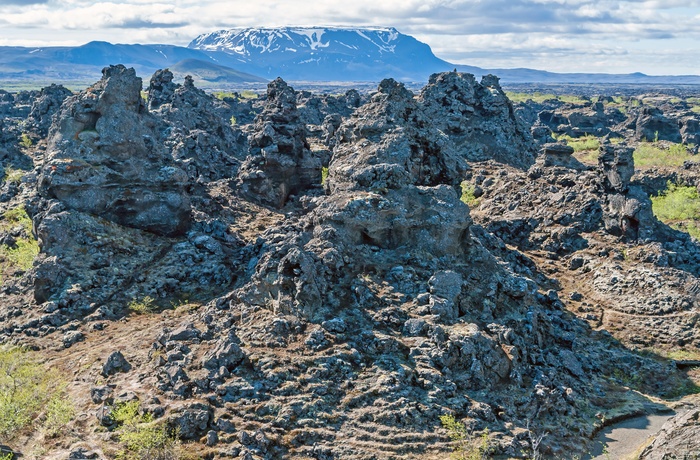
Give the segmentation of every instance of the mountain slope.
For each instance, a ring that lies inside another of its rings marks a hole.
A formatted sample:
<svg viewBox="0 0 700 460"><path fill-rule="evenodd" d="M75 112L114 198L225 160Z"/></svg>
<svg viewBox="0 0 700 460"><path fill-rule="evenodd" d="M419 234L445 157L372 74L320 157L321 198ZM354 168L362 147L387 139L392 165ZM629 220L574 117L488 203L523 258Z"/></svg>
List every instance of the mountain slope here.
<svg viewBox="0 0 700 460"><path fill-rule="evenodd" d="M195 81L218 82L236 83L245 82L266 82L267 80L258 76L234 70L229 67L222 66L209 61L205 61L198 59L185 59L169 67L174 74L179 77L183 77L186 75L191 75Z"/></svg>
<svg viewBox="0 0 700 460"><path fill-rule="evenodd" d="M208 52L215 59L226 65L236 62L245 71L273 78L279 76L293 80L339 80L372 81L390 77L401 80L426 80L430 74L450 69L452 65L436 57L427 45L410 36L402 34L393 28L342 28L285 27L281 28L256 28L223 30L199 36L189 44L189 48Z"/></svg>

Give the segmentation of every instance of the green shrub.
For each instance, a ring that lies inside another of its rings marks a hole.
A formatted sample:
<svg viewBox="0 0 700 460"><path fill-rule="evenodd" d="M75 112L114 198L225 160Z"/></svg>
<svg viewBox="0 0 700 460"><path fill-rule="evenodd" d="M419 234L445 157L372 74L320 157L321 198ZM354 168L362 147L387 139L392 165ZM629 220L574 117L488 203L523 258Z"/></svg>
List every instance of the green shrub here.
<svg viewBox="0 0 700 460"><path fill-rule="evenodd" d="M47 372L32 354L21 348L4 346L0 350L0 442L8 442L15 438L21 431L29 429L42 411L50 410L51 402L55 400L66 400L63 390L63 382L53 373ZM70 421L71 416L62 418L63 426ZM48 414L45 422L49 423Z"/></svg>
<svg viewBox="0 0 700 460"><path fill-rule="evenodd" d="M456 460L479 460L489 458L492 449L488 429L477 438L473 437L472 433L469 431L464 423L457 421L453 415L444 415L440 417L441 426L446 429L451 440L455 445L452 458Z"/></svg>
<svg viewBox="0 0 700 460"><path fill-rule="evenodd" d="M146 296L140 301L136 300L132 300L128 305L128 310L133 313L138 314L143 314L152 313L156 311L157 307L154 302L156 301L150 296Z"/></svg>
<svg viewBox="0 0 700 460"><path fill-rule="evenodd" d="M688 148L684 145L680 144L672 144L665 148L661 148L658 143L646 142L641 142L635 150L634 155L635 167L681 166L687 160L691 159L692 155L688 152Z"/></svg>
<svg viewBox="0 0 700 460"><path fill-rule="evenodd" d="M57 436L74 417L76 413L75 408L71 400L67 398L62 394L55 394L49 402L46 411L46 417L43 426L46 433L49 437Z"/></svg>
<svg viewBox="0 0 700 460"><path fill-rule="evenodd" d="M460 185L461 185L462 194L461 195L460 200L471 208L477 207L479 205L480 199L475 196L475 186L464 180Z"/></svg>
<svg viewBox="0 0 700 460"><path fill-rule="evenodd" d="M114 407L111 414L111 418L118 426L118 438L124 449L118 454L118 458L126 460L175 460L179 458L177 451L180 444L178 435L163 424L154 422L151 414L139 414L140 406L138 400L119 404Z"/></svg>
<svg viewBox="0 0 700 460"><path fill-rule="evenodd" d="M20 139L20 146L21 146L26 149L30 148L33 144L33 142L31 138L28 134L24 133L22 133Z"/></svg>
<svg viewBox="0 0 700 460"><path fill-rule="evenodd" d="M326 182L329 174L328 167L322 167L321 174L321 185L325 185Z"/></svg>
<svg viewBox="0 0 700 460"><path fill-rule="evenodd" d="M26 173L26 171L10 167L6 167L5 170L5 175L3 179L4 182L11 183L20 184L21 180Z"/></svg>
<svg viewBox="0 0 700 460"><path fill-rule="evenodd" d="M23 207L19 207L6 211L3 215L3 220L0 224L0 231L7 231L19 225L23 227L24 232L27 236L18 238L15 242L14 246L0 245L0 268L3 274L17 270L25 271L31 268L34 260L40 251L38 243L31 234L32 226L32 222Z"/></svg>

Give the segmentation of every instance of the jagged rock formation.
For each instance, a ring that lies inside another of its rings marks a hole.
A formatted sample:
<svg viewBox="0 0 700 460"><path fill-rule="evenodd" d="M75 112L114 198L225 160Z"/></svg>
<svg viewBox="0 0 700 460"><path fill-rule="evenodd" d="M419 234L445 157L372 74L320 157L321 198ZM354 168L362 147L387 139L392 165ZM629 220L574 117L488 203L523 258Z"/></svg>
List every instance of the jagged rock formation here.
<svg viewBox="0 0 700 460"><path fill-rule="evenodd" d="M166 69L155 73L151 79L148 90L148 107L151 112L161 117L167 124L164 141L177 165L187 172L191 181L203 183L235 176L245 149L243 136L238 129L233 129L225 105L215 98L194 86L192 78L187 77L182 85L173 83L173 73Z"/></svg>
<svg viewBox="0 0 700 460"><path fill-rule="evenodd" d="M27 118L28 123L40 137L46 137L52 122L52 117L60 108L64 100L73 94L70 90L60 85L53 84L42 89L37 97L32 103L30 112Z"/></svg>
<svg viewBox="0 0 700 460"><path fill-rule="evenodd" d="M174 235L186 231L190 224L190 204L186 191L187 177L182 170L173 165L158 142L154 119L144 106L140 94L142 84L133 69L126 69L122 65L104 69L102 80L77 96L72 97L62 106L57 122L51 128L45 162L39 181L40 192L44 197L59 200L69 208L99 216L120 224L151 231L165 235Z"/></svg>
<svg viewBox="0 0 700 460"><path fill-rule="evenodd" d="M0 340L41 348L55 367L75 372L70 389L81 411L96 415L71 426L93 445L115 447L116 437L95 434L96 424L115 431L107 410L121 401L138 400L144 412L176 429L192 451L233 458L427 458L445 456L450 448L438 417L451 413L475 434L489 428L491 454L522 458L536 454L559 458L586 451L595 432L611 418L634 414L649 403L644 394L667 398L690 383L674 364L625 348L700 344L695 328L700 252L696 242L661 225L651 216L646 188L655 187L656 176L636 182L630 148L603 143L598 167L579 163L565 144L545 144L536 158L534 141L493 76L478 82L470 75L453 72L433 76L418 96L393 80L384 80L367 101L351 92L336 98L298 94L280 79L271 83L254 123L239 129L229 123L236 104L217 100L195 88L190 79L176 85L169 70L156 72L148 88L148 109L139 94L141 83L132 71L120 66L105 69L103 80L65 102L53 122L40 175L28 174L11 190L0 211L25 203L42 249L31 270L16 271L1 287L8 301L0 302ZM193 209L165 220L148 206L170 199ZM122 196L153 193L140 210L120 207ZM85 455L86 445L56 446L61 455ZM178 176L174 184L157 175L164 168ZM243 159L242 131L249 135L247 157ZM328 176L321 188L321 164L328 163ZM0 243L11 241L12 231L2 229ZM39 158L41 147L27 150L29 159ZM533 440L547 434L535 453ZM465 195L472 185L476 202ZM694 176L691 165L680 174ZM29 446L40 438L23 438Z"/></svg>
<svg viewBox="0 0 700 460"><path fill-rule="evenodd" d="M422 109L426 120L430 120L436 129L443 133L469 161L481 161L491 159L520 168L528 168L534 161L536 148L527 129L514 114L513 107L500 86L498 78L492 75L485 75L478 84L473 75L455 72L448 72L431 76L428 85L422 90L418 100L423 105Z"/></svg>
<svg viewBox="0 0 700 460"><path fill-rule="evenodd" d="M280 209L290 196L319 185L321 181L321 160L312 154L305 136L305 128L299 118L294 91L282 80L278 78L268 85L266 105L262 113L257 117L250 140L250 154L241 167L237 183L245 195L257 201Z"/></svg>

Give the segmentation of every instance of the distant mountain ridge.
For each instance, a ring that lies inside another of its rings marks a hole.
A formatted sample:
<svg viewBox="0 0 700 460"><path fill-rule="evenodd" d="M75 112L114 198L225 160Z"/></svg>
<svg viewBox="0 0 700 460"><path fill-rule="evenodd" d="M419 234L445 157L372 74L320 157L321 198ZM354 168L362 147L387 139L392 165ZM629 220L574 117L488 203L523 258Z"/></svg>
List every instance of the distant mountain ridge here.
<svg viewBox="0 0 700 460"><path fill-rule="evenodd" d="M224 30L201 35L190 43L189 48L211 53L225 54L236 60L248 72L272 78L280 75L291 80L356 81L371 81L391 77L399 80L424 81L433 73L446 70L453 65L436 57L428 45L398 31L394 28L295 27L255 28Z"/></svg>
<svg viewBox="0 0 700 460"><path fill-rule="evenodd" d="M452 64L435 56L428 45L393 28L367 27L280 27L220 30L198 36L186 47L163 44L114 44L98 41L75 47L0 47L0 81L55 82L78 81L92 82L100 77L102 67L119 63L135 68L140 76L146 81L155 70L172 67L177 74L192 74L198 83L221 86L268 81L279 76L289 81L325 82L376 82L388 77L407 82L426 82L430 74L454 69L480 76L491 73L500 76L502 83L585 84L664 84L693 85L700 84L700 76L649 76L638 73L626 74L558 73L529 69L484 69L473 66Z"/></svg>

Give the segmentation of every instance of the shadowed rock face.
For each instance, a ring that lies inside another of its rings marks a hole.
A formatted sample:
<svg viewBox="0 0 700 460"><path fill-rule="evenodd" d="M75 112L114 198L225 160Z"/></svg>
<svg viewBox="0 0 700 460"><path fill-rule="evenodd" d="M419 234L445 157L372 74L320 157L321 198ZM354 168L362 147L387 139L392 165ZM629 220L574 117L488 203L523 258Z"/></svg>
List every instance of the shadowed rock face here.
<svg viewBox="0 0 700 460"><path fill-rule="evenodd" d="M45 197L58 199L69 208L90 213L120 224L166 235L180 234L188 228L190 221L190 202L185 190L188 178L182 170L174 166L168 155L156 141L155 119L147 112L140 95L142 80L136 77L134 70L120 65L104 68L102 79L91 87L66 101L50 130L45 163L39 179L39 191Z"/></svg>

